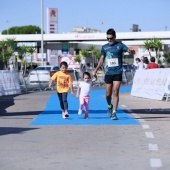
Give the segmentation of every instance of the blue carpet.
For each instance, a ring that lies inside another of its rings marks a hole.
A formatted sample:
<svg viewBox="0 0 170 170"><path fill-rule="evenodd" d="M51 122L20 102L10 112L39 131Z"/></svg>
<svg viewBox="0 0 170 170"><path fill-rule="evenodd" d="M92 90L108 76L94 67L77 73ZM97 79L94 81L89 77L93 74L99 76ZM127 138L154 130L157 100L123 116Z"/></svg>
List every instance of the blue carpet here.
<svg viewBox="0 0 170 170"><path fill-rule="evenodd" d="M93 90L91 93L89 108L90 108L89 113L89 119L84 119L84 111L82 115L78 115L77 112L78 112L79 100L71 95L70 93L68 94L69 112L69 118L65 119L62 118L61 111L59 103L57 94L50 95L50 99L49 99L43 112L36 117L30 124L31 125L139 125L139 122L131 117L127 114L120 108L118 108L117 113L118 120L111 120L107 115L107 109L106 111L107 106L105 98L105 90ZM131 87L121 87L120 92L127 92L131 90Z"/></svg>

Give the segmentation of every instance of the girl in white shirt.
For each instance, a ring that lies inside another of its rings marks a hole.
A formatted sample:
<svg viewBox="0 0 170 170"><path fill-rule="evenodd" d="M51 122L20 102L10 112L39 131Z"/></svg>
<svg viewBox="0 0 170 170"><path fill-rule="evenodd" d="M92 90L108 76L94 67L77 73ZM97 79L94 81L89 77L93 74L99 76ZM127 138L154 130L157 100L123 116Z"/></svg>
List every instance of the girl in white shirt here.
<svg viewBox="0 0 170 170"><path fill-rule="evenodd" d="M90 90L91 92L92 82L93 82L97 80L97 75L96 77L95 75L93 80L91 80L91 76L89 72L84 72L83 75L83 79L82 83L81 81L77 90L77 94L76 97L79 98L80 103L79 108L78 114L81 115L82 113L82 107L84 106L85 111L85 115L84 118L86 119L88 118L89 108Z"/></svg>
<svg viewBox="0 0 170 170"><path fill-rule="evenodd" d="M141 62L142 61L138 58L135 59L137 64L137 69L142 70L144 69L144 64L145 63Z"/></svg>

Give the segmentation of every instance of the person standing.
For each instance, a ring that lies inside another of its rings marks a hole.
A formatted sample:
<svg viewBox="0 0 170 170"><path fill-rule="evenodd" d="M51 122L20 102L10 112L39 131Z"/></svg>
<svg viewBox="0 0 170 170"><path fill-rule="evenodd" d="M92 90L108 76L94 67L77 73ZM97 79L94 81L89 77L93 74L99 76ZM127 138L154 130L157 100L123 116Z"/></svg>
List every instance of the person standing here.
<svg viewBox="0 0 170 170"><path fill-rule="evenodd" d="M91 80L91 76L89 72L84 72L83 75L83 79L82 83L81 81L77 90L77 94L76 97L79 98L80 103L79 108L78 114L81 115L82 113L82 107L84 106L85 111L85 115L84 118L87 119L89 114L89 106L90 94L92 83L93 81L94 83L97 79L96 75L93 80Z"/></svg>
<svg viewBox="0 0 170 170"><path fill-rule="evenodd" d="M123 64L122 60L123 56L123 52L129 52L130 54L134 54L135 52L134 50L130 50L126 45L120 42L116 41L116 34L115 30L111 28L112 29L108 29L106 33L107 37L108 43L102 46L101 53L101 57L97 66L93 72L93 75L96 75L97 71L103 64L105 61L104 69L105 73L104 80L106 84L106 99L108 106L108 115L112 118L110 119L116 120L118 119L116 114L117 108L119 101L119 91L122 80L122 69L123 71L122 64ZM113 93L113 99L114 103L113 104L111 103L112 97L112 91Z"/></svg>
<svg viewBox="0 0 170 170"><path fill-rule="evenodd" d="M74 97L74 92L72 82L73 84L73 81L70 74L67 72L68 66L67 62L64 61L60 63L60 71L56 72L51 78L49 85L49 87L51 87L54 81L55 82L56 80L56 89L60 103L60 106L62 110L62 116L64 119L68 117L69 117L68 110L68 104L67 97L69 89L70 87L71 93Z"/></svg>
<svg viewBox="0 0 170 170"><path fill-rule="evenodd" d="M141 62L140 58L136 58L135 60L137 64L137 69L139 70L143 70L144 68L144 64L145 63Z"/></svg>
<svg viewBox="0 0 170 170"><path fill-rule="evenodd" d="M155 57L151 57L150 61L152 61L147 65L147 69L149 69L158 68L158 64L155 63Z"/></svg>
<svg viewBox="0 0 170 170"><path fill-rule="evenodd" d="M149 64L149 61L147 57L144 57L143 64L144 64L144 68L147 69L147 65Z"/></svg>

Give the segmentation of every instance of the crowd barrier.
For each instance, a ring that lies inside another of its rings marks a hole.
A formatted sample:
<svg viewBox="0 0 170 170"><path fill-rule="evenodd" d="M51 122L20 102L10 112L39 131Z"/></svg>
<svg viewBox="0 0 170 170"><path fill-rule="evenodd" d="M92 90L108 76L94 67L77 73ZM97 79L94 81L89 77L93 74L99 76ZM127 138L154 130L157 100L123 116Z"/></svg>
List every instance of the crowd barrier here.
<svg viewBox="0 0 170 170"><path fill-rule="evenodd" d="M50 82L45 83L38 81L35 83L30 83L30 74L28 74L25 78L23 75L22 71L18 71L1 70L0 73L0 95L10 95L14 94L25 93L33 91L56 90L55 89L55 82L51 88L48 87L49 83ZM73 69L69 69L71 70L68 70L73 80L73 84L74 88L77 88L80 81L82 81L82 76L84 71L88 71L92 76L92 69L88 70ZM98 77L97 81L93 83L93 87L96 87L105 86L104 78L104 74L102 70L99 70L97 73L97 77ZM133 80L133 74L130 72L123 71L123 75L122 73L123 79L122 84L132 84ZM37 80L39 80L38 70L36 76L37 76Z"/></svg>
<svg viewBox="0 0 170 170"><path fill-rule="evenodd" d="M0 96L5 95L9 95L20 94L21 92L21 90L19 82L19 77L17 72L16 71L4 70L0 70Z"/></svg>
<svg viewBox="0 0 170 170"><path fill-rule="evenodd" d="M166 97L166 101L168 101L170 97L170 68L160 68L158 69L137 70L136 72L133 80L133 84L131 94L133 96L147 98L151 99L162 100Z"/></svg>

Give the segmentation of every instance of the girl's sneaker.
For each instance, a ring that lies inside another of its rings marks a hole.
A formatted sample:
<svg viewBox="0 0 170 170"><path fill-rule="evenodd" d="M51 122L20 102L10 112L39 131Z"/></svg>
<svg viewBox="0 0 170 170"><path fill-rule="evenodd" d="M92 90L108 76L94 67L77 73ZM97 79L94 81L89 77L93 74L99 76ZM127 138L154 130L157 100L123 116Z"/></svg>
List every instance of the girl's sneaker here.
<svg viewBox="0 0 170 170"><path fill-rule="evenodd" d="M79 115L83 114L82 113L82 109L79 109L78 112Z"/></svg>
<svg viewBox="0 0 170 170"><path fill-rule="evenodd" d="M65 113L66 112L62 111L62 116L64 120L66 118Z"/></svg>
<svg viewBox="0 0 170 170"><path fill-rule="evenodd" d="M89 118L88 113L85 113L85 114L84 118L87 119Z"/></svg>
<svg viewBox="0 0 170 170"><path fill-rule="evenodd" d="M68 111L65 111L65 117L68 118L69 116Z"/></svg>

